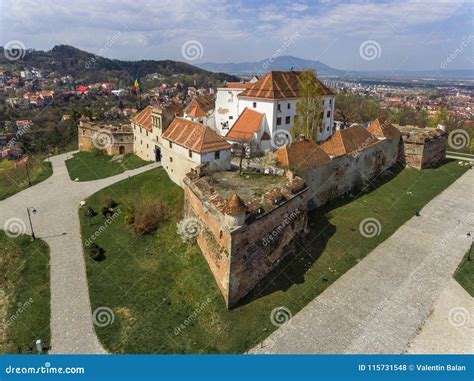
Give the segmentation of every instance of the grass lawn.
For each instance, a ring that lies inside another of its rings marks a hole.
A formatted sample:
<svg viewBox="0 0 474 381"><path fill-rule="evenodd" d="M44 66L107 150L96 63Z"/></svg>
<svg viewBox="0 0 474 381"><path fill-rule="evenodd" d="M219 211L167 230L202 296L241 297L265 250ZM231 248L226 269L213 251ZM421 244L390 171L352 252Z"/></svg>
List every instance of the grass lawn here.
<svg viewBox="0 0 474 381"><path fill-rule="evenodd" d="M405 169L392 178L379 179L377 186L353 198L346 196L312 212L310 216L311 233L298 243L301 249L297 255L286 259L238 308L228 311L211 273L197 246L189 246L182 244L176 232L176 223L182 207L183 191L169 180L163 169L156 169L120 182L93 195L87 202L98 212L107 198L114 198L122 211L136 199L150 195L162 200L175 209L176 215L155 234L148 236L134 236L123 223L125 212L111 223L96 239L97 244L106 250L106 260L97 263L86 256L86 261L92 308L106 306L113 309L116 319L111 325L95 328L100 340L109 351L117 353L241 353L256 345L277 328L270 321L271 310L284 305L294 314L370 252L427 203L468 169L451 161L439 168L421 171ZM382 225L381 234L372 238L363 238L358 231L359 222L368 217L376 217ZM90 221L80 211L83 241L87 239L106 222L100 213Z"/></svg>
<svg viewBox="0 0 474 381"><path fill-rule="evenodd" d="M31 241L31 237L25 235L15 238L8 238L4 231L0 231L0 274L2 274L2 283L0 287L0 306L5 307L0 309L0 353L26 353L27 346L33 347L37 338L41 339L46 345L50 345L50 298L49 275L49 246L42 240Z"/></svg>
<svg viewBox="0 0 474 381"><path fill-rule="evenodd" d="M14 194L19 192L29 186L26 168L22 167L22 168L15 169L12 162L11 162L5 160L0 162L0 200L6 199ZM31 157L29 164L29 171L32 184L36 184L46 179L51 176L53 172L51 162L43 161L43 157Z"/></svg>
<svg viewBox="0 0 474 381"><path fill-rule="evenodd" d="M75 154L72 158L66 161L66 165L71 179L74 180L77 178L81 181L87 181L101 179L122 173L127 170L138 168L150 163L133 154L125 154L121 162L113 161L111 156L100 154L93 152L80 152Z"/></svg>
<svg viewBox="0 0 474 381"><path fill-rule="evenodd" d="M467 252L459 266L455 272L454 277L458 282L470 295L474 297L474 249L471 249L471 253L470 260L468 260L469 256L469 251Z"/></svg>

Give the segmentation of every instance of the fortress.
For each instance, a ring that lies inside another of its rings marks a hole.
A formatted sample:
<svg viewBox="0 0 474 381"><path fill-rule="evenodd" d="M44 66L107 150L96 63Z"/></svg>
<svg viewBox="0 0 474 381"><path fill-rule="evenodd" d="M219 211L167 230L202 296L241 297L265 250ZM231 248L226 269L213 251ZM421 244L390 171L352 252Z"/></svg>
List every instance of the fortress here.
<svg viewBox="0 0 474 381"><path fill-rule="evenodd" d="M136 153L143 157L153 157L160 161L172 180L184 188L185 202L185 216L200 226L196 239L229 309L234 307L285 258L295 253L295 238L308 233L307 224L308 211L363 185L396 164L412 166L419 169L437 165L445 159L446 133L438 129L397 128L383 118L376 119L366 127L355 125L338 131L333 124L334 104L334 93L322 84L323 118L315 139L291 138L290 134L299 97L297 72L271 72L253 83L230 83L227 87L218 89L216 108L211 108L209 99L195 98L183 111L159 109L149 106L132 120ZM249 150L253 147L271 159L269 164L262 160L248 160L247 168L241 174L235 159L236 148L242 146ZM278 137L283 132L288 137L285 145L278 144Z"/></svg>

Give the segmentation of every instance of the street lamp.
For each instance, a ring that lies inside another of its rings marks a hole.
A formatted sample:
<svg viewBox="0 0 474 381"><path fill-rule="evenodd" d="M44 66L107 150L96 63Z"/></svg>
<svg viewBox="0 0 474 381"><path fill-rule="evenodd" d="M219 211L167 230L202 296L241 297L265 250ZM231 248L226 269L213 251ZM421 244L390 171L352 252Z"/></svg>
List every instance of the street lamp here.
<svg viewBox="0 0 474 381"><path fill-rule="evenodd" d="M33 240L36 240L35 234L33 228L31 217L31 213L36 215L37 211L34 207L27 207L27 211L29 220L30 228L31 228L32 236Z"/></svg>
<svg viewBox="0 0 474 381"><path fill-rule="evenodd" d="M26 161L26 169L28 180L29 186L31 187L32 185L29 172L28 161Z"/></svg>

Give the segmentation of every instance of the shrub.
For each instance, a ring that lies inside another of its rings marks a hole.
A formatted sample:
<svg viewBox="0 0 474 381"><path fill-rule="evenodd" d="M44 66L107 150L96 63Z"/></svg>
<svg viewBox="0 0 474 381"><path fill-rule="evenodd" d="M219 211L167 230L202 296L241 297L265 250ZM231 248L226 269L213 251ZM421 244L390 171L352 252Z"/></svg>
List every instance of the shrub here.
<svg viewBox="0 0 474 381"><path fill-rule="evenodd" d="M99 247L96 243L92 243L91 245L87 247L87 252L90 258L94 260L95 261L101 261L105 259L105 252L103 248Z"/></svg>
<svg viewBox="0 0 474 381"><path fill-rule="evenodd" d="M137 234L149 234L157 230L169 217L169 208L162 202L148 198L140 200L133 208L130 214L126 215L126 220L129 220L129 225L133 232Z"/></svg>
<svg viewBox="0 0 474 381"><path fill-rule="evenodd" d="M112 209L119 205L118 204L113 198L109 196L106 196L101 199L101 202L104 208L108 209Z"/></svg>

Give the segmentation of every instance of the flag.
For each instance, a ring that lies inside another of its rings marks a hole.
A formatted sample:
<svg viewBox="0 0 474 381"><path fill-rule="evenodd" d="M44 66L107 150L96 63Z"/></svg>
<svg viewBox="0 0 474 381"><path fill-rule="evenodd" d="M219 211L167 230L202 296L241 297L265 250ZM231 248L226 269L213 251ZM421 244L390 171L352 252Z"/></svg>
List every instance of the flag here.
<svg viewBox="0 0 474 381"><path fill-rule="evenodd" d="M138 78L137 79L136 78L133 86L133 90L135 94L138 94L139 87L139 83Z"/></svg>

